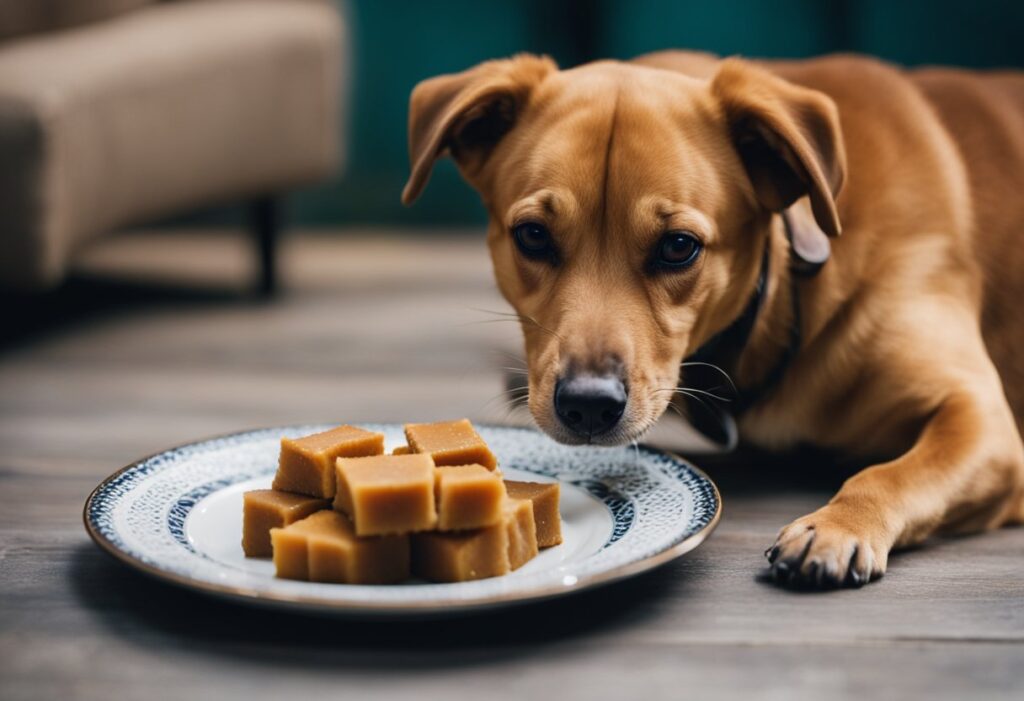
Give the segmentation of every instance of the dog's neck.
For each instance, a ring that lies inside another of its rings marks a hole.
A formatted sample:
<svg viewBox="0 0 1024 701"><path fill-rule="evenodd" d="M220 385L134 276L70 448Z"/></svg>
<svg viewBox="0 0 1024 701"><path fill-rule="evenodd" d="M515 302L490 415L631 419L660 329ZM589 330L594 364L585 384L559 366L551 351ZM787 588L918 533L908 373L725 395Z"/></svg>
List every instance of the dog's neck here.
<svg viewBox="0 0 1024 701"><path fill-rule="evenodd" d="M738 440L734 418L769 395L782 378L799 349L802 341L799 296L795 287L798 276L814 275L817 269L795 271L791 263L788 214L773 215L762 258L761 269L748 303L738 318L687 359L684 367L688 386L707 391L730 394L728 404L702 401L698 407L689 401L689 416L693 426L711 440L725 447L733 447ZM734 385L723 387L723 371L731 377Z"/></svg>
<svg viewBox="0 0 1024 701"><path fill-rule="evenodd" d="M799 278L814 274L818 271L799 271L793 266L789 233L791 224L789 212L774 216L765 248L765 282L757 315L744 342L735 349L731 370L740 395L733 410L737 415L769 395L782 378L799 350L802 340L801 308L798 292L796 288Z"/></svg>

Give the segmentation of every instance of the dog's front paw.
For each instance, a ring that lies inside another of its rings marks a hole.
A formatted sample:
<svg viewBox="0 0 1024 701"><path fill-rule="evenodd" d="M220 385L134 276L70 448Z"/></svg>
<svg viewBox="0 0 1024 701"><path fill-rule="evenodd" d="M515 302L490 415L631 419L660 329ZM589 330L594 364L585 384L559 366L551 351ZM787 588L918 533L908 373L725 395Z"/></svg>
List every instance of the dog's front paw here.
<svg viewBox="0 0 1024 701"><path fill-rule="evenodd" d="M843 586L860 586L881 577L885 572L889 550L884 533L880 527L864 523L865 519L841 506L832 504L797 520L781 530L774 545L766 551L772 577L777 582L794 587L831 588Z"/></svg>

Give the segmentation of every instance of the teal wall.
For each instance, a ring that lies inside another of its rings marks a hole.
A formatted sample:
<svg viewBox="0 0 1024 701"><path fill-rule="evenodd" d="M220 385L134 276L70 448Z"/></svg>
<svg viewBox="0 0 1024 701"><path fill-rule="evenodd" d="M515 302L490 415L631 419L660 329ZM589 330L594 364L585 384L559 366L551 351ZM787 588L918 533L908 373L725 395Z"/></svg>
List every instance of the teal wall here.
<svg viewBox="0 0 1024 701"><path fill-rule="evenodd" d="M485 216L475 194L462 183L450 161L441 162L421 200L411 209L402 208L398 199L407 174L406 125L408 94L419 80L440 73L458 71L480 61L523 51L548 53L567 66L596 57L626 58L657 49L682 47L766 57L802 57L838 50L862 51L905 64L942 63L981 67L1024 65L1024 1L966 0L703 0L699 1L629 0L562 1L456 0L429 2L390 0L356 0L343 7L351 29L354 68L348 134L348 165L344 174L322 186L294 194L289 201L293 219L302 226L338 226L356 224L456 225L481 223Z"/></svg>

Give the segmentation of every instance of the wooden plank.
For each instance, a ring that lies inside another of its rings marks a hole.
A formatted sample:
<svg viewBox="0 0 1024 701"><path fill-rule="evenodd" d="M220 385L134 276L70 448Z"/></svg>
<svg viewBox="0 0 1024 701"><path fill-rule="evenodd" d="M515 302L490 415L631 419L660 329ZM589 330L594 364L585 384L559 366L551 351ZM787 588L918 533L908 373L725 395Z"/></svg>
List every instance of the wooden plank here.
<svg viewBox="0 0 1024 701"><path fill-rule="evenodd" d="M255 699L342 693L357 698L597 698L654 696L726 698L1013 698L1024 694L1024 578L1020 577L1024 530L1004 530L982 537L947 540L895 557L884 580L861 590L808 595L783 591L763 581L763 551L780 525L823 504L843 477L823 464L802 472L751 457L733 465L707 464L724 492L725 517L711 541L687 557L631 582L550 604L446 622L347 622L252 609L186 593L135 574L94 548L81 529L80 508L90 489L114 468L162 448L216 433L278 423L442 418L454 415L501 419L502 367L515 365L520 342L515 323L489 323L476 306L500 309L482 242L467 238L418 239L375 235L344 239L292 238L285 268L291 291L272 305L254 305L230 294L190 295L172 292L125 301L107 284L82 283L73 292L97 297L70 305L81 312L23 336L0 351L0 627L0 699L223 698L242 695ZM96 256L93 271L143 270L158 276L201 259L197 279L205 284L235 270L245 283L236 248L221 237L125 239L128 247ZM692 438L670 418L654 437L674 449L693 447ZM446 261L442 275L423 261ZM69 300L48 300L59 311Z"/></svg>
<svg viewBox="0 0 1024 701"><path fill-rule="evenodd" d="M876 589L808 597L770 590L757 583L734 551L743 544L722 536L694 556L634 582L557 603L449 622L346 622L261 611L232 605L153 583L102 557L78 535L76 541L8 548L4 564L7 594L0 606L4 629L0 636L5 684L24 684L25 698L44 698L64 684L84 692L79 698L92 698L116 688L124 695L196 692L204 699L240 690L249 681L253 698L273 698L286 690L319 693L333 684L359 696L379 694L469 697L492 686L487 698L520 698L527 693L573 698L601 698L624 693L666 694L679 687L725 699L788 693L805 698L854 698L884 690L893 699L924 693L938 698L995 698L1022 688L1015 667L1023 660L1019 619L1002 627L1018 638L992 636L999 615L980 619L955 613L985 612L984 577L974 580L974 593L952 578L928 595L932 605L921 607L921 592L884 582ZM947 638L929 625L942 624L955 636ZM1008 567L994 574L1004 579L1014 572Z"/></svg>

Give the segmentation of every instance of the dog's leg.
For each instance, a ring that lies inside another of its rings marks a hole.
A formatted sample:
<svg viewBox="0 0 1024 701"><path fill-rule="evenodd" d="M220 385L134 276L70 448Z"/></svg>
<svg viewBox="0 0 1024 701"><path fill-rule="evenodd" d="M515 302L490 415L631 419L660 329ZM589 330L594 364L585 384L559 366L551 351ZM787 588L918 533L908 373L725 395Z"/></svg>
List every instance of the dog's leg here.
<svg viewBox="0 0 1024 701"><path fill-rule="evenodd" d="M986 373L987 389L981 392L977 384L948 396L930 416L912 449L890 462L869 467L848 480L832 500L820 510L796 520L781 531L774 546L767 553L775 580L799 586L858 586L884 574L890 549L919 543L936 532L968 532L989 529L1015 521L1020 515L1024 469L1024 454L1015 421L998 384L992 388L991 374Z"/></svg>

